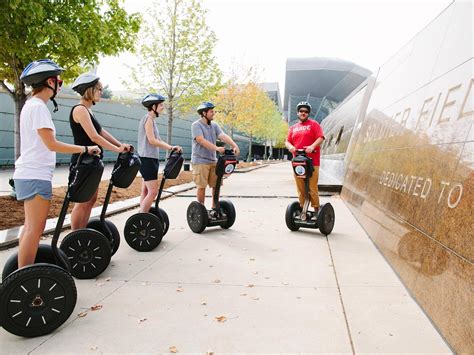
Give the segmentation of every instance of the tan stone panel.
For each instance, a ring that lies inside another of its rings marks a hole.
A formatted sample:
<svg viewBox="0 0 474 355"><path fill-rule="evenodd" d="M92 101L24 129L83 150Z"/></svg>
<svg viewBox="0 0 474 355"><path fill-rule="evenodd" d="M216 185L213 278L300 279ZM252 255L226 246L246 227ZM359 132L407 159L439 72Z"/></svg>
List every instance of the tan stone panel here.
<svg viewBox="0 0 474 355"><path fill-rule="evenodd" d="M444 193L439 196L441 208L440 217L436 224L436 229L433 235L434 238L450 248L470 262L474 262L474 246L473 242L474 234L474 216L473 212L474 200L474 142L468 142L463 146L463 150L457 166L451 179L444 183Z"/></svg>

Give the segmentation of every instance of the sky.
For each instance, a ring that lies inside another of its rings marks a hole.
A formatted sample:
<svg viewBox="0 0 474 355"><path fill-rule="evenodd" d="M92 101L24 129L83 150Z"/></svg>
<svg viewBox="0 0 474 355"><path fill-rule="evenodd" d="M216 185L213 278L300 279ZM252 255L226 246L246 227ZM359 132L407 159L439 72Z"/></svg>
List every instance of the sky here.
<svg viewBox="0 0 474 355"><path fill-rule="evenodd" d="M281 96L284 92L286 58L333 57L353 62L376 73L379 67L428 24L450 4L452 0L355 1L281 0L203 0L204 7L208 9L207 22L216 35L218 40L215 49L216 60L225 74L230 72L233 65L239 68L257 67L260 73L260 82L278 82ZM137 63L136 57L129 53L124 53L117 57L101 57L97 72L103 83L116 91L125 90L122 82L130 79L125 64L133 65ZM125 0L123 4L128 13L142 12L156 0Z"/></svg>

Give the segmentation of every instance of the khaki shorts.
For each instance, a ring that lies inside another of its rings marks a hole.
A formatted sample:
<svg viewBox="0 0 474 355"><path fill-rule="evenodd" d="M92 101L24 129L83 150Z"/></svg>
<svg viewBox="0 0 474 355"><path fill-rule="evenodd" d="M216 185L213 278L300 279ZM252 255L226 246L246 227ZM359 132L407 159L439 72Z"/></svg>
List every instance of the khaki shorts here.
<svg viewBox="0 0 474 355"><path fill-rule="evenodd" d="M208 184L212 188L216 187L217 177L215 170L216 168L216 163L212 163L210 164L193 164L192 166L193 180L198 188L205 188Z"/></svg>

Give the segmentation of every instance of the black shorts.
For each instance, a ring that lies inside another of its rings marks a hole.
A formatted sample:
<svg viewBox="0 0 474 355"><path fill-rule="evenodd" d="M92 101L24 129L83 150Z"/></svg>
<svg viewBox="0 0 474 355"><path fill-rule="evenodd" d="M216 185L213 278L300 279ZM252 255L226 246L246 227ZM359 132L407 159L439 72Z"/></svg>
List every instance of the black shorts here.
<svg viewBox="0 0 474 355"><path fill-rule="evenodd" d="M158 159L154 158L140 157L141 161L141 163L140 172L144 181L149 181L156 180L158 179L158 175L159 163Z"/></svg>

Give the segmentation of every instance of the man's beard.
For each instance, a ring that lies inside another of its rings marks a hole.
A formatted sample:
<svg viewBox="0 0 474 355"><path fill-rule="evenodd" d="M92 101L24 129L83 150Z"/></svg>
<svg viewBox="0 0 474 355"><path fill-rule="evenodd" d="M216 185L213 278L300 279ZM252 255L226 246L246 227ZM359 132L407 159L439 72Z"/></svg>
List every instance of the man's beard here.
<svg viewBox="0 0 474 355"><path fill-rule="evenodd" d="M306 122L304 121L308 120L309 117L308 116L304 118L304 119L300 117L298 117L299 121L302 122Z"/></svg>

